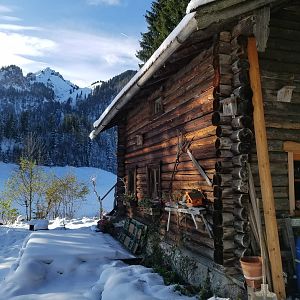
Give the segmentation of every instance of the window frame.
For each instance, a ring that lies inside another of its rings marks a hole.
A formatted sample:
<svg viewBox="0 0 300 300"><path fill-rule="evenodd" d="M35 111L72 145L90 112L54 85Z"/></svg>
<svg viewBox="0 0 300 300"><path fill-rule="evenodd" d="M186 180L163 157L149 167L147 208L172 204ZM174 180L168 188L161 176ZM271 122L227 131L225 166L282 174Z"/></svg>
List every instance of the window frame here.
<svg viewBox="0 0 300 300"><path fill-rule="evenodd" d="M290 214L291 216L295 216L296 210L295 187L295 178L294 165L294 161L300 161L300 143L293 142L289 141L285 142L284 143L284 151L287 152L288 156L288 178L289 198Z"/></svg>
<svg viewBox="0 0 300 300"><path fill-rule="evenodd" d="M137 167L133 167L133 168L128 169L127 174L127 193L130 195L134 195L135 199L137 196ZM132 190L131 191L131 186L134 189Z"/></svg>
<svg viewBox="0 0 300 300"><path fill-rule="evenodd" d="M155 117L160 115L164 113L163 97L159 96L161 97L157 97L153 100L152 101L152 116Z"/></svg>
<svg viewBox="0 0 300 300"><path fill-rule="evenodd" d="M161 164L152 164L146 166L147 185L147 195L151 200L155 200L160 198L161 196ZM151 178L152 172L156 172L156 173L158 177L158 182L154 183L156 182L153 183ZM153 195L153 190L156 190L156 194ZM156 188L152 188L154 187L153 184L157 187Z"/></svg>

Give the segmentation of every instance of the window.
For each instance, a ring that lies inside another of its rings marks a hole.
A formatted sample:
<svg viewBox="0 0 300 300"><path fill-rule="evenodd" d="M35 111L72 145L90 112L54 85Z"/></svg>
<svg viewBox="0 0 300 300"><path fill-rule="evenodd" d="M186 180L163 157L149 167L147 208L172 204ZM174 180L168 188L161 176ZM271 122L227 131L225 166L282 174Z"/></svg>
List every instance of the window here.
<svg viewBox="0 0 300 300"><path fill-rule="evenodd" d="M128 187L128 193L129 195L133 195L136 196L136 178L137 168L133 168L128 171L128 183L127 181Z"/></svg>
<svg viewBox="0 0 300 300"><path fill-rule="evenodd" d="M290 142L285 142L284 145L284 149L288 154L288 165L289 187L289 193L290 213L291 215L295 215L300 216L300 143Z"/></svg>
<svg viewBox="0 0 300 300"><path fill-rule="evenodd" d="M136 137L136 145L138 146L142 146L143 144L143 135L141 134L137 134Z"/></svg>
<svg viewBox="0 0 300 300"><path fill-rule="evenodd" d="M300 155L295 155L294 164L294 184L295 202L295 209L298 216L300 213Z"/></svg>
<svg viewBox="0 0 300 300"><path fill-rule="evenodd" d="M154 100L153 115L155 115L163 113L163 102L161 97L157 98Z"/></svg>
<svg viewBox="0 0 300 300"><path fill-rule="evenodd" d="M154 200L155 199L159 198L161 193L160 192L161 189L160 184L161 184L160 179L160 166L158 165L154 165L156 166L150 165L152 166L147 166L147 181L148 193L148 197Z"/></svg>

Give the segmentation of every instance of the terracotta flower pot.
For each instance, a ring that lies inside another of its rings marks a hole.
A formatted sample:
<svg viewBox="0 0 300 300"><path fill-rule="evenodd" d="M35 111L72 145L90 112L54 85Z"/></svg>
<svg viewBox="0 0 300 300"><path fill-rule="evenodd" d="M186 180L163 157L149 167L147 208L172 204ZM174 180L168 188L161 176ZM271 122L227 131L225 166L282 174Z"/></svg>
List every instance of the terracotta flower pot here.
<svg viewBox="0 0 300 300"><path fill-rule="evenodd" d="M254 288L260 288L262 281L262 260L260 256L245 256L240 259L240 262L245 279L248 286Z"/></svg>

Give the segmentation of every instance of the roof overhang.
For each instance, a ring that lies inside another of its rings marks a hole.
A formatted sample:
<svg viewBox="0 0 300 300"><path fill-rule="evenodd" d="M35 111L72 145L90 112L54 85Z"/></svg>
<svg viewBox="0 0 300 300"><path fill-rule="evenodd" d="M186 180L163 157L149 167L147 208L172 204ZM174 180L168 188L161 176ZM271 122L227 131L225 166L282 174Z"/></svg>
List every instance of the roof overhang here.
<svg viewBox="0 0 300 300"><path fill-rule="evenodd" d="M190 6L190 10L196 9L196 11L188 13L144 65L119 93L101 115L100 118L93 123L94 130L90 134L90 138L93 139L102 131L111 126L111 122L118 113L141 89L146 83L165 63L175 51L179 49L182 44L196 31L203 30L214 24L220 24L228 21L252 11L271 4L275 2L285 2L289 0L220 0L216 1L212 0L195 1L196 6Z"/></svg>

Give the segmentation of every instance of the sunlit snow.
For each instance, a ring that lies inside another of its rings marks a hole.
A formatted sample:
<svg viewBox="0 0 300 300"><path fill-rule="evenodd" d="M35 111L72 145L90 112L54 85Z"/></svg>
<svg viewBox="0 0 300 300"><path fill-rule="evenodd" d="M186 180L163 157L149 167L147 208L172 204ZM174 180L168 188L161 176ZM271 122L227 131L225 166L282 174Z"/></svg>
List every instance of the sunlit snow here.
<svg viewBox="0 0 300 300"><path fill-rule="evenodd" d="M183 296L174 291L174 286L165 286L162 277L151 270L140 265L129 266L120 260L134 257L129 253L115 240L109 235L91 230L91 226L96 224L95 220L85 218L80 220L72 220L66 223L66 230L61 227L61 220L57 220L49 225L50 230L32 232L28 230L28 224L22 223L10 227L0 226L1 243L0 254L0 300L33 300L37 299L48 300L82 300L86 299L119 300L129 300L136 299L141 300L170 299L197 299ZM20 249L19 256L16 248ZM14 251L10 247L15 247Z"/></svg>
<svg viewBox="0 0 300 300"><path fill-rule="evenodd" d="M174 286L165 286L162 277L155 273L150 268L146 268L140 265L128 265L121 260L134 257L129 253L114 239L110 235L94 231L97 218L84 217L70 220L60 219L49 221L48 230L29 231L29 224L19 219L14 225L0 225L0 300L121 300L159 300L180 300L195 300L197 297L189 297L181 295L174 290ZM54 168L46 168L47 171L54 171L56 175L60 176L71 171L77 175L80 180L90 181L91 176L97 177L99 191L102 195L116 181L116 176L103 170L92 168L70 168L56 167ZM85 202L77 215L85 215L94 216L98 214L98 203L91 191L87 202ZM2 188L8 174L15 169L17 165L0 163L0 188ZM113 195L110 195L108 201L104 201L104 207L108 210L112 207ZM39 228L48 228L46 222Z"/></svg>
<svg viewBox="0 0 300 300"><path fill-rule="evenodd" d="M94 177L96 178L96 187L98 192L101 197L105 195L108 190L116 183L116 175L106 171L97 168L87 167L74 167L68 166L66 167L42 167L46 173L51 173L55 174L59 178L68 174L74 174L80 182L84 182L88 186L89 192L85 200L76 212L76 217L93 216L97 216L99 213L99 203L93 191L92 187L91 178ZM0 192L4 190L5 184L12 173L18 166L14 164L0 162ZM106 212L109 212L113 209L114 193L113 190L103 201L103 207ZM25 214L24 207L14 204L21 214Z"/></svg>

